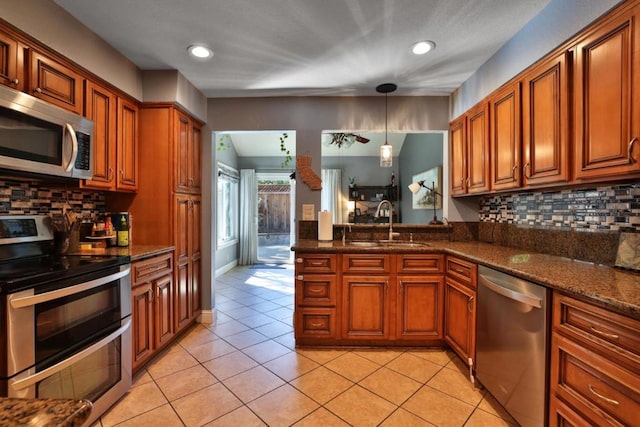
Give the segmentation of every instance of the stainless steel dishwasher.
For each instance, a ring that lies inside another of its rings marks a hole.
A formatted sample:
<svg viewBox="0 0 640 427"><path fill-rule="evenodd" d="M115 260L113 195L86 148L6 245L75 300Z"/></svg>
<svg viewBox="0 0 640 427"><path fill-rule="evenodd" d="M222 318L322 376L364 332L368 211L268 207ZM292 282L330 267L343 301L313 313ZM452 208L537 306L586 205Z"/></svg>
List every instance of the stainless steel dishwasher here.
<svg viewBox="0 0 640 427"><path fill-rule="evenodd" d="M544 287L532 283L480 265L477 307L476 376L479 381L506 409L522 427L538 427L546 425L548 340L547 333L549 314L547 303L549 291Z"/></svg>

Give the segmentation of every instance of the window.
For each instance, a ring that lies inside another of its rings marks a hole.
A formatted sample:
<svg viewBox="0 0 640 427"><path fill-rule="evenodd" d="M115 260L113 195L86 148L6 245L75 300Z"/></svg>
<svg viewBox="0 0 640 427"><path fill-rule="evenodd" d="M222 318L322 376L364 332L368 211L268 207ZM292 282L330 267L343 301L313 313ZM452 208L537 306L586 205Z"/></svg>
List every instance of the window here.
<svg viewBox="0 0 640 427"><path fill-rule="evenodd" d="M237 243L238 239L238 226L239 174L237 170L218 161L217 205L216 209L217 237L217 246L222 247Z"/></svg>

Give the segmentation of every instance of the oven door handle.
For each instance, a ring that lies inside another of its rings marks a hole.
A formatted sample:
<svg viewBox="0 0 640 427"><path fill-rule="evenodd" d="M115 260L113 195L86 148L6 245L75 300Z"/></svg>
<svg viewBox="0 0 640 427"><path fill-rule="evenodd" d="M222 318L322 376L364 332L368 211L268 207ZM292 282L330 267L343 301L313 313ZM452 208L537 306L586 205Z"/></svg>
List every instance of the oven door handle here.
<svg viewBox="0 0 640 427"><path fill-rule="evenodd" d="M35 295L20 297L11 300L11 306L16 309L28 307L78 293L98 287L126 276L130 274L130 268L126 268L125 270L113 274L76 285L59 289L44 293Z"/></svg>
<svg viewBox="0 0 640 427"><path fill-rule="evenodd" d="M11 386L16 392L29 387L46 378L72 365L99 350L123 334L132 324L131 318L129 318L124 325L123 325L115 331L94 344L88 347L68 358L42 371L28 377L16 381L11 384Z"/></svg>

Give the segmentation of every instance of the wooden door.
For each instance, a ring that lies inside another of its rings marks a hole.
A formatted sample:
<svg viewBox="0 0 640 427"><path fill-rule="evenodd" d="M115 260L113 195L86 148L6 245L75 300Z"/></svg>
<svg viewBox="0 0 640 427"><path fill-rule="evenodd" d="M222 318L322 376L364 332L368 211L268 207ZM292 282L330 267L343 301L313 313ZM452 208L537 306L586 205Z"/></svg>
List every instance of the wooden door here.
<svg viewBox="0 0 640 427"><path fill-rule="evenodd" d="M201 126L192 121L191 145L190 154L191 159L190 166L190 191L195 194L200 194L202 182L201 173L201 161L202 139L202 131Z"/></svg>
<svg viewBox="0 0 640 427"><path fill-rule="evenodd" d="M343 276L343 319L342 338L352 340L387 339L390 335L390 317L389 286L390 276Z"/></svg>
<svg viewBox="0 0 640 427"><path fill-rule="evenodd" d="M20 44L10 35L0 30L0 84L11 87L18 90L22 90L24 84L23 79L19 74L19 69L18 65L19 57L19 48Z"/></svg>
<svg viewBox="0 0 640 427"><path fill-rule="evenodd" d="M466 156L467 171L466 186L466 192L472 194L486 192L490 190L490 155L489 132L488 107L486 103L482 103L471 109L467 115L468 121L467 127Z"/></svg>
<svg viewBox="0 0 640 427"><path fill-rule="evenodd" d="M467 171L466 160L466 114L450 123L450 182L451 196L466 194Z"/></svg>
<svg viewBox="0 0 640 427"><path fill-rule="evenodd" d="M168 274L154 281L154 294L155 299L154 304L155 330L155 340L157 348L169 341L174 335L174 323L173 314L174 310L173 303L173 296L174 288L172 275Z"/></svg>
<svg viewBox="0 0 640 427"><path fill-rule="evenodd" d="M174 227L175 265L176 273L174 287L175 309L174 313L176 322L176 333L190 322L190 304L191 292L190 288L191 278L191 266L189 252L189 236L191 208L191 198L187 195L176 194L175 198Z"/></svg>
<svg viewBox="0 0 640 427"><path fill-rule="evenodd" d="M418 340L443 339L443 287L444 281L443 276L426 276L398 276L397 315L396 338L400 340Z"/></svg>
<svg viewBox="0 0 640 427"><path fill-rule="evenodd" d="M118 120L117 125L118 133L117 156L118 167L117 186L118 190L133 191L137 190L138 174L138 107L134 103L119 97L117 101L118 107Z"/></svg>
<svg viewBox="0 0 640 427"><path fill-rule="evenodd" d="M86 90L85 116L94 122L93 143L93 178L82 183L83 187L111 190L115 190L116 158L116 96L104 88L90 81L87 81Z"/></svg>
<svg viewBox="0 0 640 427"><path fill-rule="evenodd" d="M152 355L154 348L154 332L153 309L153 292L151 283L147 282L132 288L132 319L133 329L132 333L133 367L134 370Z"/></svg>
<svg viewBox="0 0 640 427"><path fill-rule="evenodd" d="M520 86L519 82L504 86L500 91L490 98L490 115L491 119L490 132L492 164L491 168L492 190L505 190L519 187L521 182L520 160L521 128Z"/></svg>
<svg viewBox="0 0 640 427"><path fill-rule="evenodd" d="M191 131L191 122L189 117L176 110L175 134L175 191L187 193L190 191L190 168L191 161L190 157Z"/></svg>
<svg viewBox="0 0 640 427"><path fill-rule="evenodd" d="M466 363L469 358L475 359L475 332L476 310L476 292L452 279L448 277L445 279L444 302L444 339L451 347L463 360Z"/></svg>
<svg viewBox="0 0 640 427"><path fill-rule="evenodd" d="M526 73L523 79L522 113L523 121L523 184L526 186L543 185L569 182L570 176L569 147L570 143L569 136L570 129L569 120L569 77L570 52L565 52L534 67Z"/></svg>
<svg viewBox="0 0 640 427"><path fill-rule="evenodd" d="M83 106L83 77L70 68L35 50L31 50L30 54L31 58L31 69L29 84L29 93L34 96L66 109L80 115L82 114Z"/></svg>
<svg viewBox="0 0 640 427"><path fill-rule="evenodd" d="M189 228L189 255L191 266L191 275L189 279L189 283L191 295L190 312L190 317L193 317L200 313L202 306L201 300L202 296L201 287L201 213L201 200L199 196L191 196L190 201Z"/></svg>
<svg viewBox="0 0 640 427"><path fill-rule="evenodd" d="M640 69L638 50L640 43L640 32L636 25L638 18L637 8L598 28L575 47L574 99L575 111L574 125L575 135L575 179L580 180L599 178L621 179L623 174L640 172L640 149L638 141L640 134L640 81L639 77Z"/></svg>

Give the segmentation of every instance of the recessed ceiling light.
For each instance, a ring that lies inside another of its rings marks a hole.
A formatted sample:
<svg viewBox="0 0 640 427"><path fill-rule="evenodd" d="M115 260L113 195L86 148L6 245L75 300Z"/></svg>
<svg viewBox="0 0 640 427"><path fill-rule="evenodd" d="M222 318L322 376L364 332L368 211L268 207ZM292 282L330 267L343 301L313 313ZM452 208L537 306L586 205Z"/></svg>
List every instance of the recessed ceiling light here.
<svg viewBox="0 0 640 427"><path fill-rule="evenodd" d="M191 55L199 59L207 59L213 56L213 51L209 48L206 46L198 44L194 45L188 46L188 50Z"/></svg>
<svg viewBox="0 0 640 427"><path fill-rule="evenodd" d="M413 44L412 46L412 50L413 54L417 55L421 55L425 54L434 49L435 49L435 44L433 41L427 40L423 40L425 41L419 41Z"/></svg>

